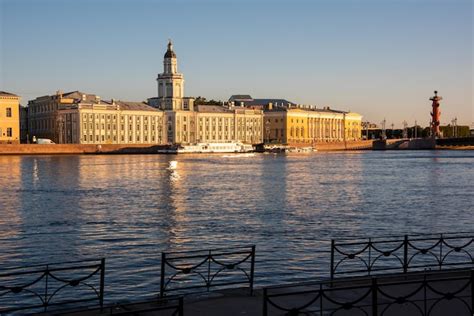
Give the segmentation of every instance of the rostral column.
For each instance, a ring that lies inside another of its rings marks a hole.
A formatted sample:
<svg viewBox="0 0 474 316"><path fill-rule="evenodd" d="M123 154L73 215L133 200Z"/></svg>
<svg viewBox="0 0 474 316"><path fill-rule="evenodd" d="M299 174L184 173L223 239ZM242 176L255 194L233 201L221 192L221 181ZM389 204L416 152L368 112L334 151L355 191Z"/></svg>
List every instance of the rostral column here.
<svg viewBox="0 0 474 316"><path fill-rule="evenodd" d="M440 113L441 115L440 108L439 110L440 105L439 101L442 100L442 97L437 95L438 91L434 91L435 96L429 99L432 101L432 108L431 117L432 117L431 124L431 135L434 137L439 137L440 135Z"/></svg>

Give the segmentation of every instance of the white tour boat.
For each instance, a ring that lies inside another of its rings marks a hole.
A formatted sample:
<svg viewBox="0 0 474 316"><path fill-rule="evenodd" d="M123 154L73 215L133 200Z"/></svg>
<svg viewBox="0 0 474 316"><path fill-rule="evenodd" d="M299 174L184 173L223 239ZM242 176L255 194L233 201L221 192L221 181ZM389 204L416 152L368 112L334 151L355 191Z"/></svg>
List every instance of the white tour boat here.
<svg viewBox="0 0 474 316"><path fill-rule="evenodd" d="M188 144L184 144L173 146L167 147L169 148L158 149L158 153L168 153L172 154L189 153L246 153L253 152L254 148L252 145L239 142L223 142L221 143L202 143Z"/></svg>

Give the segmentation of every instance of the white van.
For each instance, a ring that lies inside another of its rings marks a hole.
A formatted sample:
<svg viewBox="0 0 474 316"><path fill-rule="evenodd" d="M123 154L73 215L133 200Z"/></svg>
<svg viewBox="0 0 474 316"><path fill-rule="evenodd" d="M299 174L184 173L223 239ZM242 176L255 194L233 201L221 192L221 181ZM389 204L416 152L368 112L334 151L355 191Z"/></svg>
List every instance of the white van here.
<svg viewBox="0 0 474 316"><path fill-rule="evenodd" d="M36 141L37 144L55 144L51 139L43 138L38 138Z"/></svg>

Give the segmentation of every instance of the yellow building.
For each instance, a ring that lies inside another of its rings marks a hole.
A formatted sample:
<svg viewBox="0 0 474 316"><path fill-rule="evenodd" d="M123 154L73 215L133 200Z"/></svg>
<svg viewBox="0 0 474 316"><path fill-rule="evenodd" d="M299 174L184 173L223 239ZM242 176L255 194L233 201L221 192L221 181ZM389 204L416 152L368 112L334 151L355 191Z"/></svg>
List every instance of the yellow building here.
<svg viewBox="0 0 474 316"><path fill-rule="evenodd" d="M19 106L20 97L14 94L2 91L0 91L0 143L20 143L20 104Z"/></svg>
<svg viewBox="0 0 474 316"><path fill-rule="evenodd" d="M274 107L270 104L264 112L264 138L266 143L273 142L288 144L311 144L315 142L329 142L361 140L361 124L362 116L356 113L333 110L326 108L321 109L311 108L303 108L296 106L288 106Z"/></svg>

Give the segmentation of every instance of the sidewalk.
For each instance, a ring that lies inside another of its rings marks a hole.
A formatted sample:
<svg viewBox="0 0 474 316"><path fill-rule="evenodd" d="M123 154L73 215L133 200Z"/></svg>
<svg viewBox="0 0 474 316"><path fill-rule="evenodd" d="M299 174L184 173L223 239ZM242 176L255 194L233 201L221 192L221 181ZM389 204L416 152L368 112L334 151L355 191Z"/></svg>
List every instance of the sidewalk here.
<svg viewBox="0 0 474 316"><path fill-rule="evenodd" d="M429 316L440 315L472 316L472 283L469 284L470 270L461 271L441 271L443 278L460 277L466 277L466 281L437 281L432 285L441 293L454 293L453 297L444 298L432 291L416 290L420 287L416 283L389 285L398 282L423 282L424 278L423 273L416 273L405 275L379 276L377 281L383 292L393 297L393 300L379 294L378 314L380 315L386 307L385 315L396 315L413 316L424 315L422 310L425 308L423 298L425 294L428 299L426 307L428 311L432 307ZM248 296L248 290L242 289L222 292L213 292L195 296L187 296L184 300L184 315L197 316L234 316L241 315L252 316L263 315L263 290L256 290L253 296ZM372 281L371 276L347 279L339 279L333 283L332 287L327 286L327 294L329 299L339 302L346 302L357 301L357 307L347 310L338 305L333 304L328 300L324 301L324 310L323 315L330 315L333 308L341 308L336 315L364 315L364 310L368 315L372 315L372 294L362 297L370 288ZM272 300L280 306L290 309L304 305L314 300L320 288L319 284L308 284L289 287L278 287L269 289L269 294L284 293L286 295L272 298ZM117 308L113 310L114 314L121 311L141 310L161 306L154 302L150 301L140 304L128 305L124 309ZM93 310L62 313L62 315L83 316L110 315L111 307L105 308L102 314L99 309ZM320 300L316 300L304 308L304 312L313 315L320 315ZM279 310L268 304L268 315L306 315L304 314L289 314L285 311ZM160 312L134 313L132 315L172 315L172 311L158 311ZM395 300L409 296L404 302L396 303ZM306 292L297 294L290 293ZM430 280L431 276L426 280Z"/></svg>

